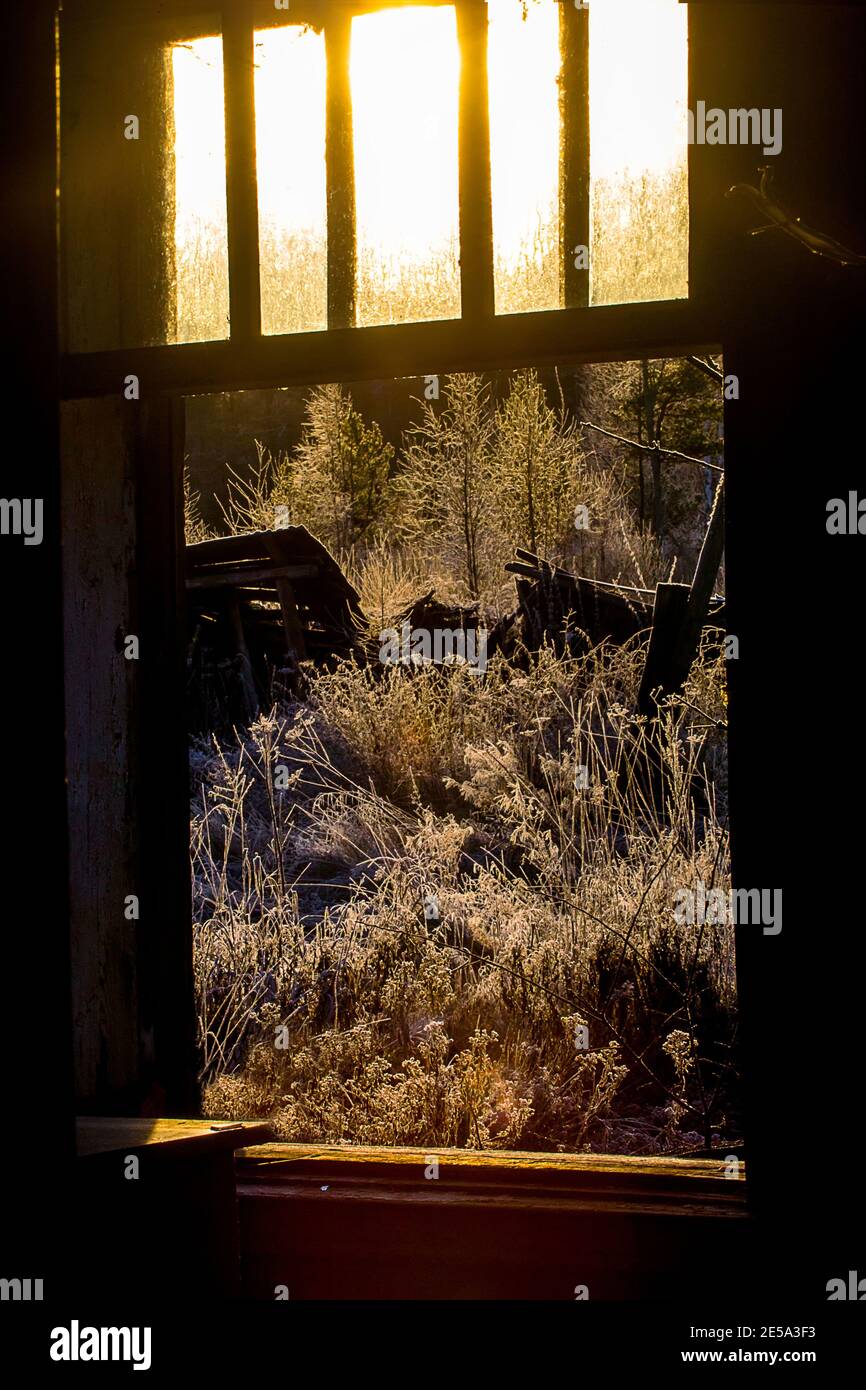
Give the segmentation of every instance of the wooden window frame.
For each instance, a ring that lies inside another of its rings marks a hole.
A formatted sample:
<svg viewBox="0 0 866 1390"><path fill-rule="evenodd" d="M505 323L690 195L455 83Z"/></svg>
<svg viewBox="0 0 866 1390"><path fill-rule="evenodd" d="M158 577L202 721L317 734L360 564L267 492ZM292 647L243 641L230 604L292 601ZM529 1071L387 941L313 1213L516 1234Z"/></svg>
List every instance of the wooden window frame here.
<svg viewBox="0 0 866 1390"><path fill-rule="evenodd" d="M420 0L456 7L464 63L460 87L460 205L462 318L357 328L346 266L354 267L354 199L351 189L351 145L345 138L348 95L345 40L348 17L415 3L419 0L292 0L290 12L275 11L269 0L225 0L221 6L226 100L227 196L231 320L228 340L60 354L60 400L92 399L120 394L130 373L139 378L136 468L141 631L157 656L140 699L137 811L142 892L160 901L160 922L148 969L161 981L156 1051L174 1113L196 1108L186 807L187 771L179 750L186 739L182 617L184 396L473 370L487 372L518 367L676 356L724 349L722 301L711 273L712 254L701 235L709 223L711 181L700 172L707 151L689 146L689 298L589 307L587 275L567 270L573 258L562 256L562 308L531 313L495 315L486 58L485 0ZM254 30L306 20L323 21L329 58L335 52L341 65L328 76L328 207L338 207L328 226L328 330L264 336L261 331L252 67ZM522 1210L549 1214L551 1203L584 1202L574 1186L606 1189L601 1205L614 1218L657 1204L656 1180L661 1162L670 1213L743 1216L744 1186L723 1184L718 1162L625 1159L609 1193L604 1175L615 1161L607 1156L485 1155L471 1160L462 1180L466 1191L482 1192L481 1204L506 1214L520 1185ZM292 1177L301 1159L316 1181L350 1159L355 1179L379 1194L399 1193L411 1207L415 1199L404 1186L406 1152L275 1145L243 1157L242 1196ZM568 157L579 142L587 102L586 67L579 64L562 88L562 232L565 246L589 242L589 165ZM199 0L172 0L158 15L158 33L175 24L178 41L198 35ZM586 14L563 6L563 38L573 54L585 53ZM66 11L93 19L113 11L109 0L68 0ZM155 16L149 0L128 0L125 19L149 23ZM624 1181L629 1193L625 1208L619 1202ZM692 51L689 47L689 89L693 88Z"/></svg>
<svg viewBox="0 0 866 1390"><path fill-rule="evenodd" d="M702 301L697 244L702 218L692 196L693 147L689 147L690 254L688 299L589 306L589 272L574 268L573 246L589 243L588 13L561 0L561 40L564 62L560 92L561 308L520 314L495 314L487 62L487 0L424 0L425 4L455 8L461 56L458 175L460 224L461 314L460 319L355 327L356 232L348 36L355 15L405 7L419 0L291 0L290 11L276 11L267 0L225 0L213 10L221 15L226 113L226 175L230 318L228 339L62 355L61 394L66 399L114 393L127 373L138 375L143 391L181 394L315 384L474 369L488 370L559 362L692 353L718 342L719 333ZM305 22L323 30L327 49L326 144L328 279L328 328L319 332L262 334L254 112L253 55L256 30ZM212 27L195 21L197 0L174 0L159 17L160 33L175 32L177 42ZM154 13L144 0L131 0L124 23ZM106 2L79 0L91 21Z"/></svg>

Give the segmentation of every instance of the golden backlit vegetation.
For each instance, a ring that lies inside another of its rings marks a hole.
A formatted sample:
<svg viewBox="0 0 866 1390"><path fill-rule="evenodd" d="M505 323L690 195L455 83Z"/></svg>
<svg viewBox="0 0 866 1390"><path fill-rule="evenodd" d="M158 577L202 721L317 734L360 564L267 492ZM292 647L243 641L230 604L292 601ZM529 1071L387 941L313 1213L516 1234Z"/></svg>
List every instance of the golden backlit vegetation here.
<svg viewBox="0 0 866 1390"><path fill-rule="evenodd" d="M351 61L357 220L358 325L459 317L458 98L460 59L454 8L418 6L357 16L352 24ZM686 8L671 0L596 0L590 8L590 303L684 297L687 292L688 214L686 163ZM560 305L559 4L553 0L489 0L490 129L496 312L509 313L556 308ZM290 25L257 33L255 91L263 332L284 334L326 327L327 283L327 219L325 173L325 48L323 36L305 25ZM222 47L220 38L206 37L172 49L175 185L174 192L178 341L225 337L228 323Z"/></svg>
<svg viewBox="0 0 866 1390"><path fill-rule="evenodd" d="M195 956L206 1103L209 1114L270 1117L280 1137L313 1141L672 1153L737 1139L733 933L726 925L686 933L673 918L674 894L685 884L728 884L724 668L717 646L703 646L684 694L654 725L633 714L646 646L639 636L620 649L605 644L578 658L548 646L516 665L495 655L485 674L338 663L328 670L306 667L304 698L279 705L234 736L194 740L191 761ZM553 409L536 374L519 371L498 394L479 376L443 377L439 401L418 400L415 422L397 449L337 385L311 391L297 448L275 457L260 450L258 468L230 488L223 529L269 528L278 506L326 540L356 583L367 618L379 632L428 587L452 601L477 600L491 619L514 603L513 583L501 567L518 543L607 579L650 585L670 572L669 551L636 514L635 479L587 440L565 408ZM665 414L679 444L718 410L717 390L685 363L599 368L612 424L649 409ZM588 533L573 526L578 500L593 518Z"/></svg>

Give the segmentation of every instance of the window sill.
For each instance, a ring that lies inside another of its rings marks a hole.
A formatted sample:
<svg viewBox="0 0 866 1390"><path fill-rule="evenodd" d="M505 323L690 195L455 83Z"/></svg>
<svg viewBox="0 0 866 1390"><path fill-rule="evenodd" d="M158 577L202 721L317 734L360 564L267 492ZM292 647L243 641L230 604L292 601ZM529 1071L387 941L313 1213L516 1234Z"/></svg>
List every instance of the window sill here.
<svg viewBox="0 0 866 1390"><path fill-rule="evenodd" d="M703 1294L722 1297L742 1274L754 1234L746 1209L746 1182L724 1178L724 1161L411 1149L357 1148L271 1143L241 1149L236 1156L244 1297L339 1300L488 1299L506 1300L687 1299L699 1285ZM438 1179L429 1166L438 1159Z"/></svg>
<svg viewBox="0 0 866 1390"><path fill-rule="evenodd" d="M740 1179L726 1178L724 1160L509 1152L267 1143L240 1149L235 1157L239 1191L286 1199L313 1197L325 1188L331 1202L360 1201L511 1207L550 1207L556 1210L612 1211L741 1218L747 1215L743 1164ZM434 1159L438 1161L438 1178L426 1175Z"/></svg>

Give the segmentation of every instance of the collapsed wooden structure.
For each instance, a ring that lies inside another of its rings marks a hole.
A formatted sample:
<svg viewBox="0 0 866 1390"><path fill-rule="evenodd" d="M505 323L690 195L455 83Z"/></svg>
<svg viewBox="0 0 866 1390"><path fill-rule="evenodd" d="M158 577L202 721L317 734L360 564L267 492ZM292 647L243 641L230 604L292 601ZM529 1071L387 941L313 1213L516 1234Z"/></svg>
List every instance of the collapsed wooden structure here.
<svg viewBox="0 0 866 1390"><path fill-rule="evenodd" d="M360 597L323 544L301 525L204 541L186 548L188 694L191 726L201 731L249 719L276 698L303 694L302 661L324 666L352 654L363 663L377 660L378 635L362 608ZM724 603L711 593L721 557L722 507L714 506L693 585L659 584L654 591L575 575L522 548L505 568L516 577L517 607L502 617L487 635L484 651L521 665L544 645L577 656L606 640L618 646L647 631L650 636L639 704L642 713L650 713L655 696L676 691L688 675L705 624L724 631ZM479 605L459 606L440 603L431 588L397 615L396 627L407 639L415 632L478 632Z"/></svg>
<svg viewBox="0 0 866 1390"><path fill-rule="evenodd" d="M266 532L256 532L205 541L186 548L186 578L188 638L187 661L190 714L193 727L203 728L255 714L261 705L281 694L297 694L300 688L300 663L308 659L318 664L349 655L357 643L364 622L358 595L326 548L303 526L293 526Z"/></svg>

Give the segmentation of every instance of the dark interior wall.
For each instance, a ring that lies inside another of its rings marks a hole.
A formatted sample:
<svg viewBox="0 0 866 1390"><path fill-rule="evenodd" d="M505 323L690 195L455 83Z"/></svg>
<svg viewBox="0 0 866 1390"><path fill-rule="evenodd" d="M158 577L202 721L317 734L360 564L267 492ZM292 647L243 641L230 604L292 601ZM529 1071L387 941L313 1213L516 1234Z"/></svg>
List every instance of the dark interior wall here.
<svg viewBox="0 0 866 1390"><path fill-rule="evenodd" d="M783 234L743 235L765 219L745 201L722 198L726 185L755 178L756 154L740 147L717 147L698 162L716 218L708 223L703 274L720 307L727 370L739 375L740 399L725 407L729 624L740 640L740 660L730 663L730 806L734 877L739 886L783 887L785 922L778 938L739 928L738 954L743 1066L747 1083L749 1184L754 1208L764 1216L764 1262L754 1274L769 1292L822 1296L827 1280L863 1263L856 1155L858 1036L864 958L857 921L856 798L851 799L858 757L851 713L862 693L854 634L863 560L858 537L829 537L825 525L827 500L864 487L862 450L857 442L865 272L820 259ZM775 161L777 196L807 223L866 253L862 76L866 54L866 15L859 6L786 4L692 6L694 43L706 86L691 94L712 105L782 108L784 149Z"/></svg>
<svg viewBox="0 0 866 1390"><path fill-rule="evenodd" d="M1 467L4 498L40 498L45 511L42 544L25 547L20 536L0 536L0 562L3 574L3 679L1 685L4 813L0 850L3 883L2 1022L5 1044L3 1126L0 1153L3 1276L54 1278L64 1245L67 1180L73 1142L72 1065L69 987L67 856L64 773L64 721L57 371L55 80L54 7L48 0L34 0L27 5L5 5L0 12L0 128L2 132L4 211L0 226L2 320L7 348L4 386L9 436Z"/></svg>

